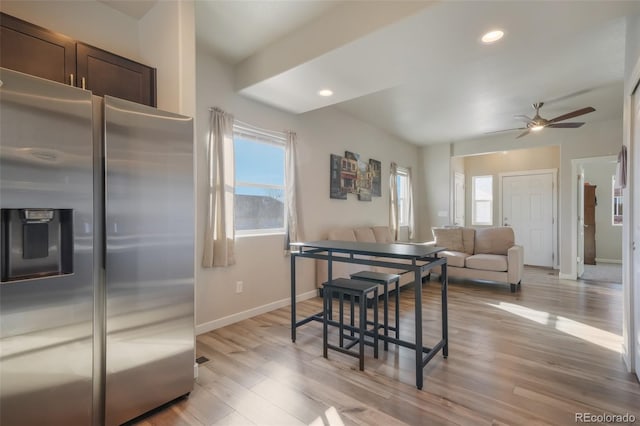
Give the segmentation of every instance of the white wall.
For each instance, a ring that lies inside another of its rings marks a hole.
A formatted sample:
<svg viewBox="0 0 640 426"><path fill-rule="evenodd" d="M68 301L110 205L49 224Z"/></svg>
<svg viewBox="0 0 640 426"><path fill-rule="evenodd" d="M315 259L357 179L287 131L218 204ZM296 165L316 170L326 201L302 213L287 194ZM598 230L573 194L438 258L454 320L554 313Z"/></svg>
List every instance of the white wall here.
<svg viewBox="0 0 640 426"><path fill-rule="evenodd" d="M503 173L547 169L559 169L560 157L560 150L558 146L548 146L528 149L522 149L489 154L464 157L464 167L466 191L465 214L470 226L472 218L472 176L493 176L493 226L500 226L502 222L500 216L499 174Z"/></svg>
<svg viewBox="0 0 640 426"><path fill-rule="evenodd" d="M609 261L622 262L622 226L612 226L612 177L615 173L616 165L616 161L606 160L601 161L585 163L583 166L585 175L585 182L596 186L596 193L597 205L595 211L596 229L595 233L596 247L596 263Z"/></svg>
<svg viewBox="0 0 640 426"><path fill-rule="evenodd" d="M199 264L202 254L206 190L206 172L205 154L209 117L208 107L217 106L233 114L236 118L262 128L277 130L291 129L298 134L298 157L301 215L301 219L305 240L324 238L328 229L338 226L388 225L388 185L390 160L417 171L417 148L331 108L327 108L299 115L286 113L237 95L234 91L232 69L219 61L202 47L198 46L196 60L197 111L196 116L197 187L196 197L197 203L196 260ZM290 291L290 259L283 256L283 236L237 238L236 243L236 265L223 268L196 268L196 317L197 331L202 332L288 303ZM329 157L331 153L340 154L346 150L356 152L366 159L373 158L382 161L382 198L374 197L371 202L360 202L351 194L347 200L329 199ZM315 263L309 260L299 260L298 264L298 294L306 293L315 294ZM235 293L235 281L244 281L244 292L239 294Z"/></svg>
<svg viewBox="0 0 640 426"><path fill-rule="evenodd" d="M158 108L190 116L195 116L195 18L194 3L181 1L159 1L154 6L139 22L139 40L142 62L149 64L157 68Z"/></svg>
<svg viewBox="0 0 640 426"><path fill-rule="evenodd" d="M452 173L450 144L440 144L424 146L419 148L420 168L418 175L419 182L416 203L416 217L420 220L418 228L418 239L428 241L433 239L431 227L446 225L454 222L450 216L451 194L451 179Z"/></svg>

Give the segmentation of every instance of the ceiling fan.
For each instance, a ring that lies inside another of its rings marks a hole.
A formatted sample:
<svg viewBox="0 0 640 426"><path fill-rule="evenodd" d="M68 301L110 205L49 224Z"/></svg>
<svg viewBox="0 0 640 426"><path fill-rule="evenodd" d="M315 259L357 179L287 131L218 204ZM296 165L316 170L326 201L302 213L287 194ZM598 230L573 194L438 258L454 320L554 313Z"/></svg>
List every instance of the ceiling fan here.
<svg viewBox="0 0 640 426"><path fill-rule="evenodd" d="M539 111L544 104L543 102L539 102L532 105L536 112L534 117L532 118L525 115L515 115L514 118L520 119L526 123L525 127L502 130L498 131L499 132L515 130L525 130L516 138L520 138L527 135L532 131L535 132L547 127L552 128L578 128L585 124L584 122L569 122L561 123L559 122L595 111L594 107L587 107L564 114L548 120L540 116ZM489 132L493 134L498 132Z"/></svg>

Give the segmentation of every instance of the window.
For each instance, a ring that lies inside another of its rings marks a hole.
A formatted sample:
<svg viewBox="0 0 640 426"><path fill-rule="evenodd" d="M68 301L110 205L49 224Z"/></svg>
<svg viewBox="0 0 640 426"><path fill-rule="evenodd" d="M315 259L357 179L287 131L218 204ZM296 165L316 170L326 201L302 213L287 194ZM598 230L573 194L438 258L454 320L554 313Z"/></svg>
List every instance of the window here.
<svg viewBox="0 0 640 426"><path fill-rule="evenodd" d="M285 174L284 170L285 152L285 137L276 132L259 131L248 126L235 122L234 127L235 180L235 226L237 235L259 235L281 233L285 233Z"/></svg>
<svg viewBox="0 0 640 426"><path fill-rule="evenodd" d="M493 198L493 176L472 176L472 225L493 225L493 208L492 204Z"/></svg>
<svg viewBox="0 0 640 426"><path fill-rule="evenodd" d="M397 167L397 186L398 208L398 212L399 226L409 226L409 191L410 191L409 187L408 170L400 167Z"/></svg>
<svg viewBox="0 0 640 426"><path fill-rule="evenodd" d="M623 202L622 189L615 186L615 176L612 176L612 226L622 226L623 212Z"/></svg>

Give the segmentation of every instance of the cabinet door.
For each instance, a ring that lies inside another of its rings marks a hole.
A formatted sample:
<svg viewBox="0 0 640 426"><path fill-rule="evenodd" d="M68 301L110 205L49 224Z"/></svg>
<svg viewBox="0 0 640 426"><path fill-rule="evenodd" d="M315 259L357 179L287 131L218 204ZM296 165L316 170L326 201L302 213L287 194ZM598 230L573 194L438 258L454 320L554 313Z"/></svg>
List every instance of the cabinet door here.
<svg viewBox="0 0 640 426"><path fill-rule="evenodd" d="M50 31L8 15L0 13L0 66L17 71L62 83L70 84L76 67L75 52L75 41L67 37Z"/></svg>
<svg viewBox="0 0 640 426"><path fill-rule="evenodd" d="M107 95L151 106L156 106L155 77L156 73L155 69L82 43L77 43L77 59L78 85L92 91L94 95L102 96Z"/></svg>

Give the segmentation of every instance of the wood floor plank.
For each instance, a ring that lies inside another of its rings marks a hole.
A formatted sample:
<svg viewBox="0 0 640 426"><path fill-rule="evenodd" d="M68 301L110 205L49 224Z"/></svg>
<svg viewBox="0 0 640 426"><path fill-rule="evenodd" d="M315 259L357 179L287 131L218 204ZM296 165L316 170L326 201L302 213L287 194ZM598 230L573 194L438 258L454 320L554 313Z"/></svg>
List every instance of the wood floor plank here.
<svg viewBox="0 0 640 426"><path fill-rule="evenodd" d="M141 425L275 425L287 424L336 425L555 425L574 424L576 412L632 414L640 420L640 385L634 375L628 373L621 359L622 293L620 284L560 280L555 270L525 267L521 292L513 293L504 285L452 280L449 287L449 357L445 361L439 353L424 369L424 390L415 389L414 352L389 344L389 351L380 350L379 359L374 359L370 347L366 347L365 372L358 371L356 359L330 350L328 359L322 358L322 328L320 323L312 322L298 329L296 344L290 341L290 308L286 307L197 336L197 356L204 355L211 360L200 366L200 373L191 396L137 421ZM423 323L425 345L440 339L440 286L435 280L423 285ZM400 293L402 336L411 340L414 327L413 290L404 288ZM314 298L297 304L299 316L320 312L323 300Z"/></svg>

